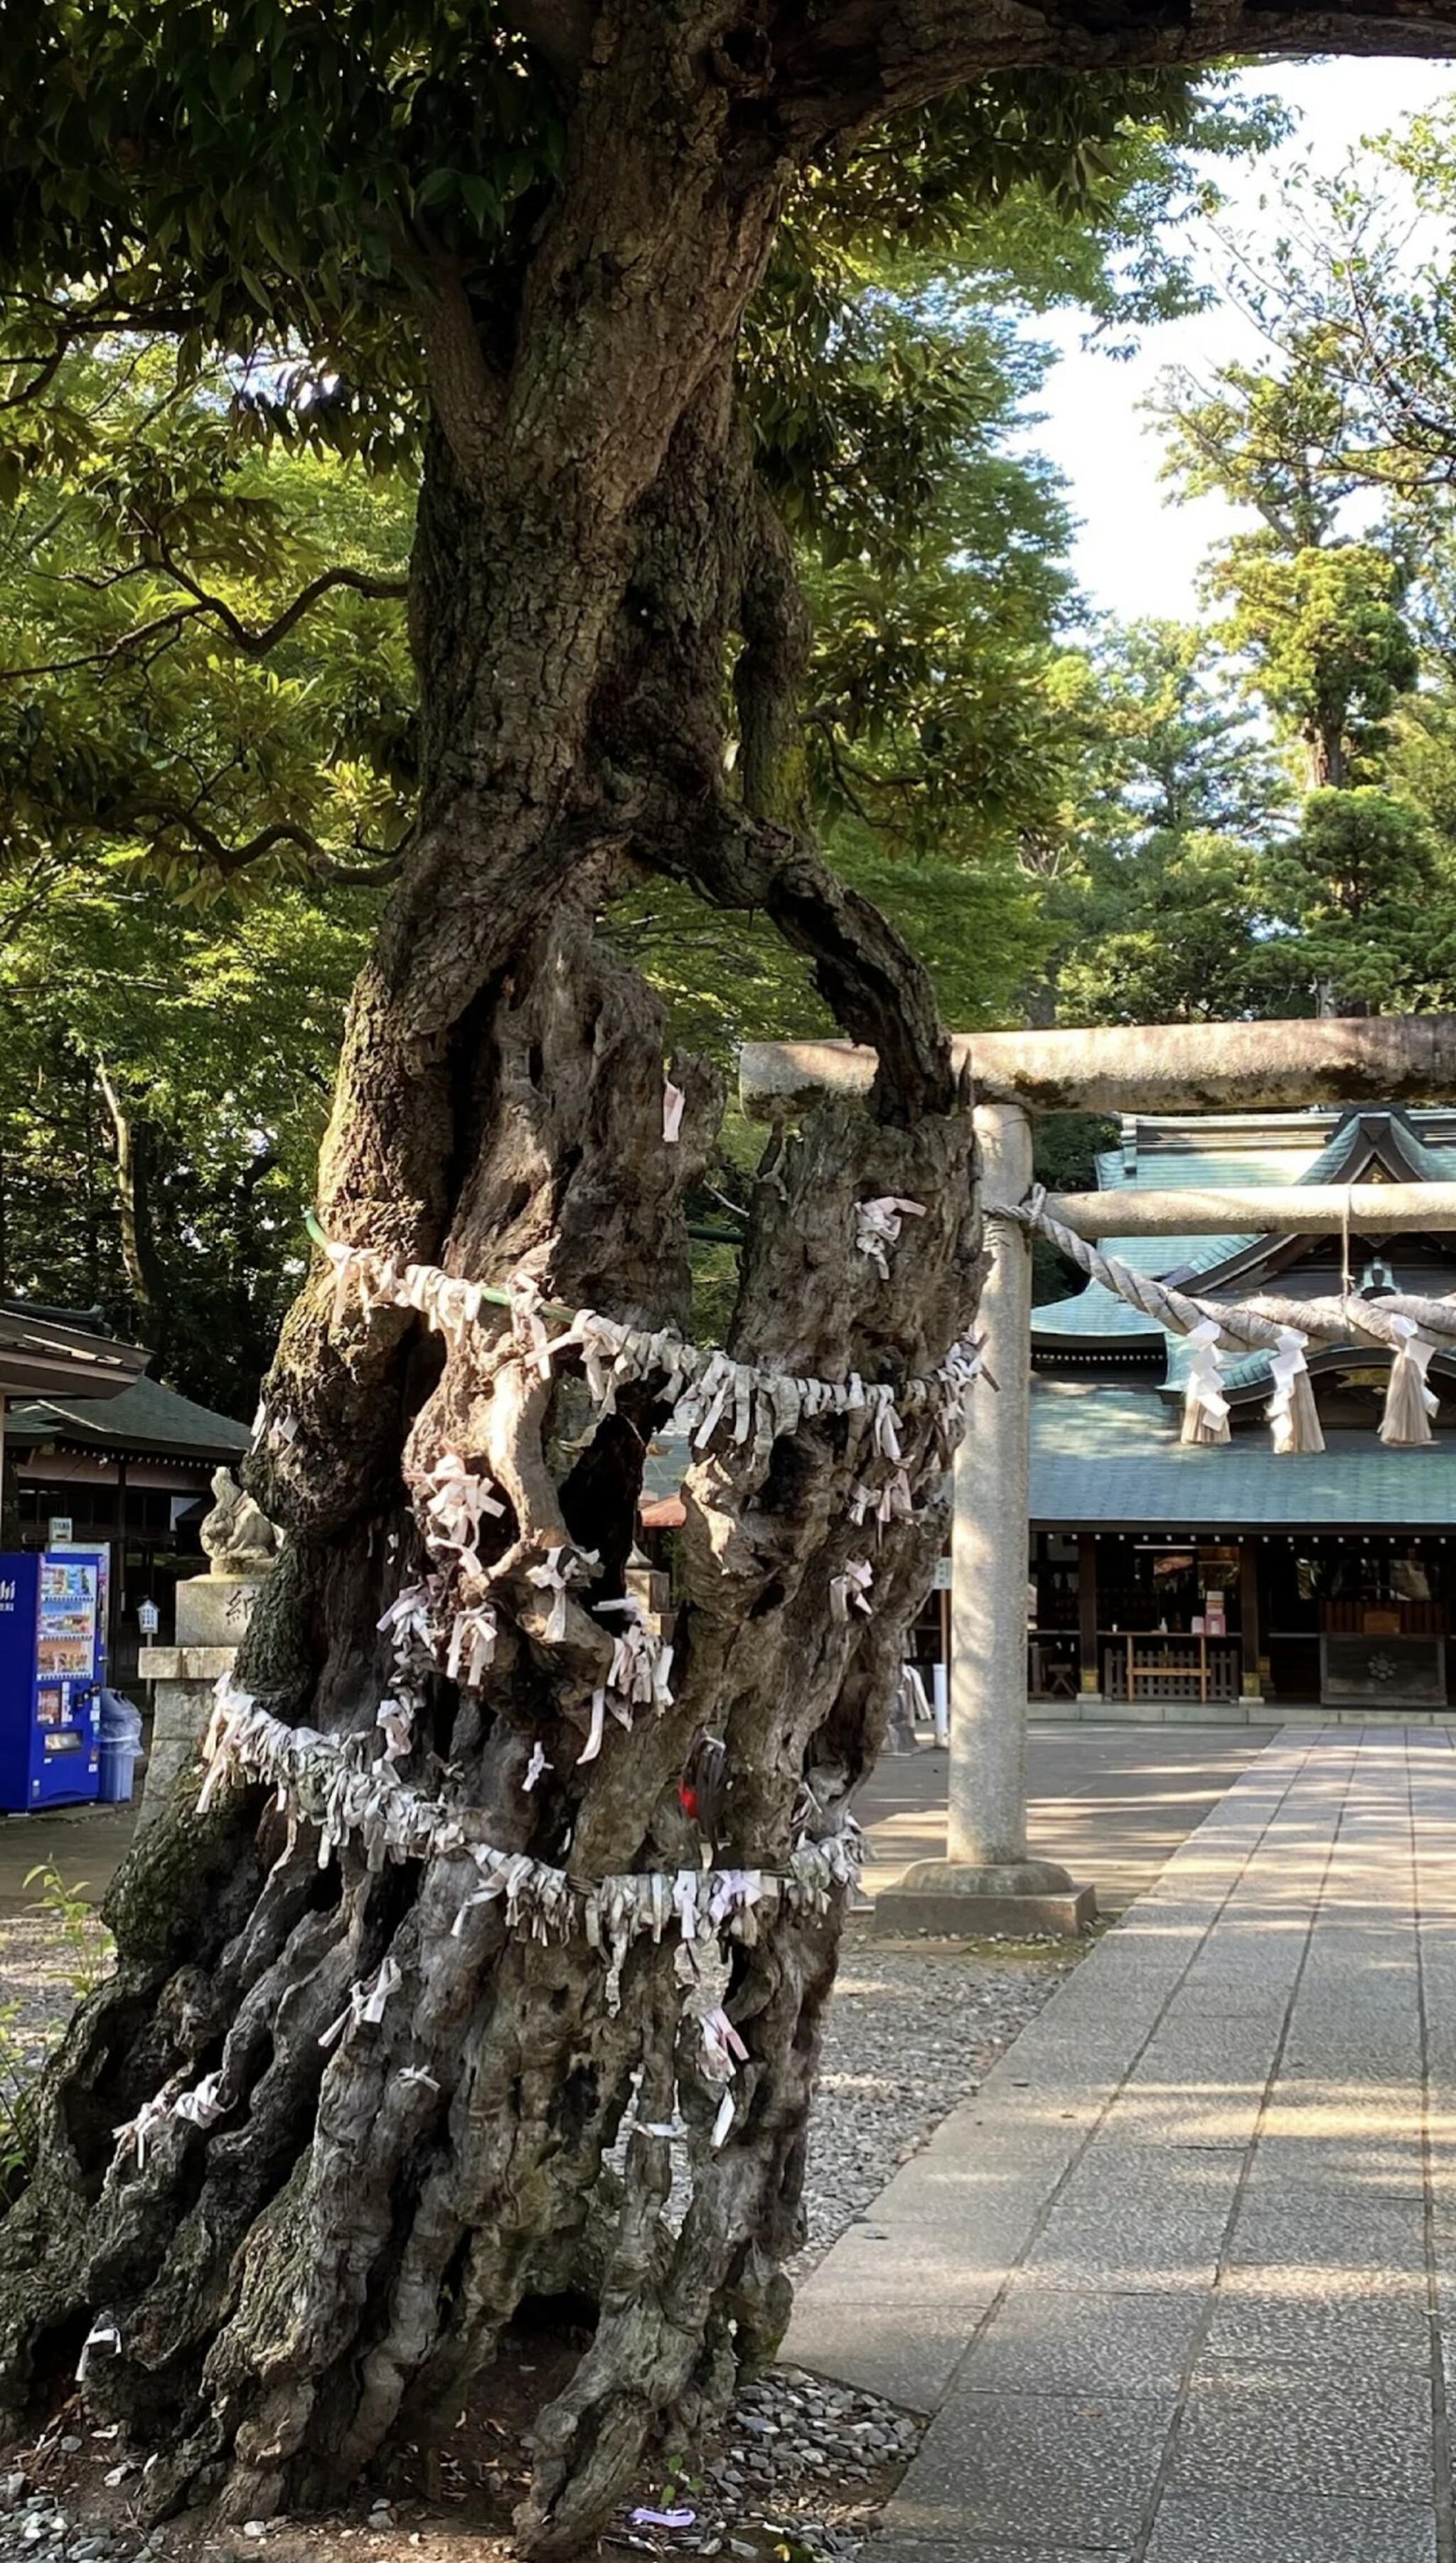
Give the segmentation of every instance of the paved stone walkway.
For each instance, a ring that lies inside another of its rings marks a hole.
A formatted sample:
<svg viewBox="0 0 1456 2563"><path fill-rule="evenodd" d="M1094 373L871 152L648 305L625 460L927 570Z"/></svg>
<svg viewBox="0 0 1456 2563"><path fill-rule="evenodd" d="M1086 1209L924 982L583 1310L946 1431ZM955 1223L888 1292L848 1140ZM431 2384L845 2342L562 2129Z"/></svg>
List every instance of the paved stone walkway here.
<svg viewBox="0 0 1456 2563"><path fill-rule="evenodd" d="M1448 1730L1289 1729L1270 1744L991 2074L838 2244L803 2291L784 2355L935 2415L869 2563L1456 2563L1445 2373L1456 2353L1456 1750Z"/></svg>

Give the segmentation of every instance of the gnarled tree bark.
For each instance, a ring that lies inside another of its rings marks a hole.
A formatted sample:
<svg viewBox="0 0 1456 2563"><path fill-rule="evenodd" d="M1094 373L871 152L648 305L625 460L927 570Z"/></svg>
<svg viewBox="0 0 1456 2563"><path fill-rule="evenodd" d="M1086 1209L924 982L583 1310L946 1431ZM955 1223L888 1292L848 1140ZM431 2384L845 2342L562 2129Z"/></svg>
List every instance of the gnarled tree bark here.
<svg viewBox="0 0 1456 2563"><path fill-rule="evenodd" d="M735 1436L731 1412L706 1432L689 1477L671 1702L586 1753L632 1538L646 1438L665 1413L665 1378L646 1375L599 1418L568 1355L540 1378L506 1320L433 1335L408 1307L338 1308L321 1261L284 1329L253 1483L289 1541L249 1635L238 1678L277 1720L317 1731L361 1770L394 1742L404 1783L452 1808L458 1833L373 1870L355 1833L330 1844L241 1770L201 1807L195 1774L124 1866L108 1902L118 1970L78 2016L45 2085L37 2169L0 2229L0 2406L19 2425L86 2361L87 2400L151 2448L144 2496L159 2513L205 2497L252 2516L327 2498L444 2428L526 2298L591 2298L592 2343L536 2424L537 2477L519 2524L529 2552L565 2555L606 2518L655 2428L708 2414L781 2334L820 2018L833 1973L841 1903L766 1905L756 1938L728 1942L722 1997L743 2051L728 2128L671 1929L633 1942L619 1971L580 1934L535 1940L474 1891L473 1838L593 1879L698 1866L783 1871L800 1836L829 1831L878 1747L907 1627L942 1538L936 1415L908 1402L901 1464L876 1451L863 1408ZM795 825L790 716L804 634L791 560L754 488L731 397L734 338L792 171L839 132L1009 63L1101 65L1299 44L1375 46L1376 21L1327 10L989 8L957 0L800 8L527 0L520 20L571 92L565 173L509 310L475 311L445 275L418 314L433 406L410 598L423 712L421 816L351 1012L318 1198L330 1238L503 1287L523 1271L549 1300L653 1329L691 1322L684 1196L719 1104L711 1073L677 1061L684 1133L664 1139L661 1011L598 930L623 868L656 868L722 904L762 907L809 963L843 1030L878 1050L870 1103L832 1102L767 1156L755 1189L730 1351L782 1374L901 1383L936 1369L972 1318L978 1260L967 1116L926 975L878 914L836 883ZM430 1473L453 1452L499 1491L480 1551L499 1626L494 1662L476 1680L431 1657L404 1732L376 1724L398 1671L381 1618L427 1567ZM891 1194L918 1202L887 1282L856 1243L855 1204ZM722 1740L722 1782L694 1816L680 1786L703 1734ZM532 1568L589 1555L556 1634ZM1456 9L1412 0L1390 21L1412 48L1438 45ZM675 2093L693 2182L680 2230L666 2219ZM917 1502L872 1533L854 1515L903 1467ZM873 1613L844 1607L846 1569L873 1563ZM723 720L733 679L741 771L728 781Z"/></svg>

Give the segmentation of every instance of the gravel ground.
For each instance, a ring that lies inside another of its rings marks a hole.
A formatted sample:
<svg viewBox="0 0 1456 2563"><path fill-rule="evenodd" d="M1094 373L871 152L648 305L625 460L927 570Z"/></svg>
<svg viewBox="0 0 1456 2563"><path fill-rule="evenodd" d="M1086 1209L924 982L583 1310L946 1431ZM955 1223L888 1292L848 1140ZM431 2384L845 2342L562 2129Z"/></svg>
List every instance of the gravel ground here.
<svg viewBox="0 0 1456 2563"><path fill-rule="evenodd" d="M800 2280L952 2107L977 2089L985 2072L1070 1972L1081 1950L989 1944L962 1954L877 1946L861 1922L850 1924L828 2022L806 2182L807 2242L792 2267ZM458 2563L467 2544L473 2563L510 2563L509 2515L528 2462L519 2445L471 2440L444 2460L437 2497L426 2503L400 2491L337 2520L259 2522L203 2533L185 2519L146 2534L130 2509L138 2468L108 2434L91 2432L73 2403L34 2448L14 2453L10 2476L0 2475L0 2563L343 2563L356 2552L376 2563ZM699 2554L775 2563L850 2563L914 2452L924 2424L887 2404L787 2368L741 2393L717 2437L670 2476L643 2483L601 2551ZM50 1917L0 1921L0 2000L18 2007L7 2034L33 2052L68 2016L70 1958ZM631 2507L692 2515L671 2528L631 2516Z"/></svg>

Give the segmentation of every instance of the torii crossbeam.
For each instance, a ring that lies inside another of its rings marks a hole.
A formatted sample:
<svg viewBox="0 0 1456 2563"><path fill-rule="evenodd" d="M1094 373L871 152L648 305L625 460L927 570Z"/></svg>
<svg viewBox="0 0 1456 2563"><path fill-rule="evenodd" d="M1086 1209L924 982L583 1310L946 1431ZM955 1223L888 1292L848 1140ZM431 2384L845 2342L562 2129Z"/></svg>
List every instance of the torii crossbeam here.
<svg viewBox="0 0 1456 2563"><path fill-rule="evenodd" d="M1023 1231L992 1220L993 1254L978 1320L999 1394L983 1400L957 1454L953 1504L950 1716L946 1861L918 1863L877 1904L876 1929L972 1935L990 1931L1076 1931L1096 1902L1056 1865L1029 1860L1026 1831L1026 1527L1029 1511L1031 1247ZM1317 1104L1451 1100L1456 1094L1456 1015L1011 1031L954 1037L954 1053L972 1079L983 1206L1023 1202L1032 1184L1031 1116L1065 1110L1117 1113L1290 1109ZM1059 1195L1046 1206L1086 1238L1150 1234L1338 1233L1344 1225L1456 1230L1456 1185ZM865 1094L876 1073L874 1052L838 1041L744 1044L739 1067L740 1099L750 1118L775 1119L824 1093Z"/></svg>

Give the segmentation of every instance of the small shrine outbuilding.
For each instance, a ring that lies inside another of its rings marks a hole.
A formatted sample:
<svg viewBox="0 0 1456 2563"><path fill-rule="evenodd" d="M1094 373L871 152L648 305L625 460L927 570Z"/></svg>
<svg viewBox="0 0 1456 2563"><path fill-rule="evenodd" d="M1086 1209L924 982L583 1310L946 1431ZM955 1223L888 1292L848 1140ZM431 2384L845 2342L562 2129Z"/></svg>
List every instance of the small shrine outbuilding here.
<svg viewBox="0 0 1456 2563"><path fill-rule="evenodd" d="M1428 1376L1439 1403L1427 1448L1385 1448L1377 1438L1391 1356L1371 1342L1311 1343L1308 1363L1326 1446L1323 1452L1276 1457L1265 1418L1272 1387L1268 1354L1254 1353L1224 1370L1231 1436L1226 1446L1191 1447L1179 1441L1189 1344L1095 1282L1033 1309L1028 1683L1035 1714L1247 1719L1307 1706L1357 1715L1372 1709L1441 1716L1456 1698L1456 1358L1437 1352ZM1119 1145L1098 1159L1102 1191L1456 1182L1456 1109L1364 1106L1219 1115L1125 1116ZM1105 1241L1108 1254L1203 1300L1239 1301L1273 1289L1287 1300L1410 1291L1435 1299L1456 1292L1456 1235L1380 1232L1365 1219L1357 1232L1332 1235L1135 1236Z"/></svg>

